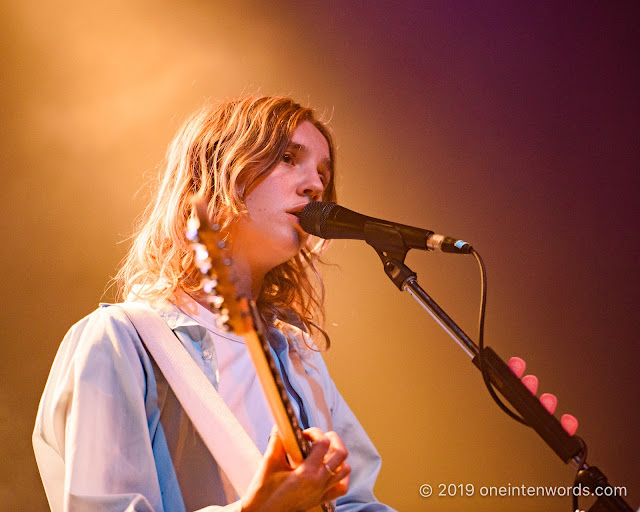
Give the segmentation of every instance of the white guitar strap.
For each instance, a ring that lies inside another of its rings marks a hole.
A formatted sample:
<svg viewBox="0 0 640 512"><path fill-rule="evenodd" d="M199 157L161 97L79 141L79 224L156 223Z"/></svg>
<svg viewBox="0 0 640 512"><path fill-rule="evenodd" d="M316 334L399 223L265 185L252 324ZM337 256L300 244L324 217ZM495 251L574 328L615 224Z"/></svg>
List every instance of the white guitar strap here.
<svg viewBox="0 0 640 512"><path fill-rule="evenodd" d="M263 456L254 443L215 389L159 314L143 304L128 302L120 305L129 318L187 414L209 450L230 481L238 495L244 496Z"/></svg>

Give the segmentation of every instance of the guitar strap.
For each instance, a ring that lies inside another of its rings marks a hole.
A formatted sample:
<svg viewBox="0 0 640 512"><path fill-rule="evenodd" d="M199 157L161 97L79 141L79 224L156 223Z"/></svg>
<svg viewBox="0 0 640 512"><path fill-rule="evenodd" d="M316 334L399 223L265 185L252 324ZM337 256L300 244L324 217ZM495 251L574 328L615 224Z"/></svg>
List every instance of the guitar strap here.
<svg viewBox="0 0 640 512"><path fill-rule="evenodd" d="M244 495L262 459L261 453L213 386L187 352L173 332L160 316L148 306L140 303L127 302L119 305L125 312L180 402L205 444L240 496Z"/></svg>

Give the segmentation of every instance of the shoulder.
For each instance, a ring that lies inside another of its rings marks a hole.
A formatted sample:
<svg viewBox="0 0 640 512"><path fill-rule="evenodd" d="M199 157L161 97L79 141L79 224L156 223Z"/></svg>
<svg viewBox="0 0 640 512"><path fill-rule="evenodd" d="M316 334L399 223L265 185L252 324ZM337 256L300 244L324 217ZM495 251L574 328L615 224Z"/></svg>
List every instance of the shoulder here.
<svg viewBox="0 0 640 512"><path fill-rule="evenodd" d="M99 307L74 324L67 333L67 337L76 335L91 336L100 336L105 333L123 333L131 330L135 331L126 314L119 304L113 304L101 303Z"/></svg>
<svg viewBox="0 0 640 512"><path fill-rule="evenodd" d="M136 331L124 310L117 304L101 304L98 308L72 326L65 337L65 339L69 339L74 344L79 346L102 345L120 345L138 337Z"/></svg>
<svg viewBox="0 0 640 512"><path fill-rule="evenodd" d="M102 304L97 309L73 325L66 334L56 357L56 363L64 367L72 367L74 373L79 380L102 378L115 378L124 372L131 374L142 388L144 385L144 376L150 366L150 360L137 332L123 309L117 305Z"/></svg>

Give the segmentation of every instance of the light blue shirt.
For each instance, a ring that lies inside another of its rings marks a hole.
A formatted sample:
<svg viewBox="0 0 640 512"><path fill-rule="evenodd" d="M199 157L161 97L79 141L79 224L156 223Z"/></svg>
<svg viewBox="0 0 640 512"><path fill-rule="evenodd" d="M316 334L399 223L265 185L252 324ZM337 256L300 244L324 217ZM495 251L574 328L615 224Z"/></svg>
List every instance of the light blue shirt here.
<svg viewBox="0 0 640 512"><path fill-rule="evenodd" d="M161 373L150 357L132 325L120 307L103 306L73 326L65 337L56 356L39 406L33 438L37 462L52 510L165 512L202 510L213 511L229 505L229 510L237 510L236 497ZM270 334L272 350L282 371L289 395L300 418L324 431L335 430L349 451L348 461L352 468L349 492L337 501L338 511L392 511L375 499L372 491L382 461L369 438L337 390L319 353L301 346L300 331L283 323L280 331L272 329ZM273 422L241 338L220 332L211 313L194 301L185 312L169 302L156 309L233 412L261 452L265 451Z"/></svg>

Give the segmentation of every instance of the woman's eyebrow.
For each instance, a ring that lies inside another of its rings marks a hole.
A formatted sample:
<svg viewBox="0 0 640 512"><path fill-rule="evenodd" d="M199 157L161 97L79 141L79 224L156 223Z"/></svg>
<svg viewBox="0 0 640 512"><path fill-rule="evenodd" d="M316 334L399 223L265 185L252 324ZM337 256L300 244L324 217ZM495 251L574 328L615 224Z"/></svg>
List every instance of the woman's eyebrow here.
<svg viewBox="0 0 640 512"><path fill-rule="evenodd" d="M289 141L287 148L288 150L293 151L297 154L308 154L308 147L303 144L291 141ZM327 170L331 171L332 167L330 158L326 158L320 161L319 165L327 168Z"/></svg>
<svg viewBox="0 0 640 512"><path fill-rule="evenodd" d="M305 145L298 143L290 141L287 146L287 149L296 153L305 152L307 151L307 147Z"/></svg>

